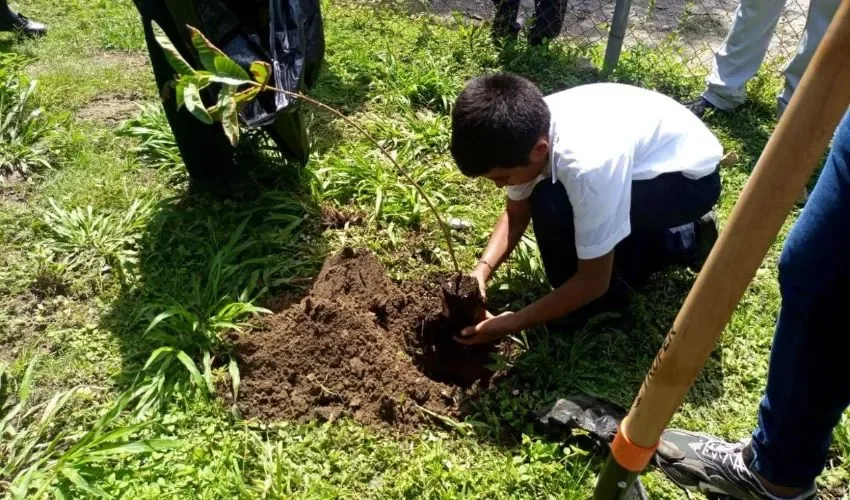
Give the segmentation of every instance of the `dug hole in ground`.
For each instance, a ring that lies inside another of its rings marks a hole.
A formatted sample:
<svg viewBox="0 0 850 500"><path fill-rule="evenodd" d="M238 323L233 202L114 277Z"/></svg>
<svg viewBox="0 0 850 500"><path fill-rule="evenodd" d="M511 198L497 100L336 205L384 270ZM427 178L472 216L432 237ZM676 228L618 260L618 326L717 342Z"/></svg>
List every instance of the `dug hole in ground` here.
<svg viewBox="0 0 850 500"><path fill-rule="evenodd" d="M484 307L475 280L468 277L431 280L420 284L392 282L378 259L369 251L346 248L326 260L307 297L278 313L264 318L259 329L234 337L235 352L241 371L241 388L237 404L243 417L269 421L284 420L301 421L332 420L344 415L367 425L408 432L434 422L433 414L454 418L461 416L466 402L490 381L493 374L486 366L495 347L491 345L468 347L459 344L452 339L463 328L483 317Z"/></svg>

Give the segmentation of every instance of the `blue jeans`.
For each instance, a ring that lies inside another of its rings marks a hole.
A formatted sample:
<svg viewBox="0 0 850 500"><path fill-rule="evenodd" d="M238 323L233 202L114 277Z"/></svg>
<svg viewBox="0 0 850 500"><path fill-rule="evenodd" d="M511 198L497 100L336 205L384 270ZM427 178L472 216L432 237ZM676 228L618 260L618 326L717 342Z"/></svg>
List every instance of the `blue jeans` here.
<svg viewBox="0 0 850 500"><path fill-rule="evenodd" d="M833 430L850 401L850 381L847 369L847 354L850 350L850 330L844 308L850 304L850 167L850 114L847 114L837 129L832 149L816 186L784 245L779 264L779 280L782 302L772 348L766 392L761 402L757 427L753 434L752 444L755 455L751 468L772 483L792 487L808 488L823 469Z"/></svg>
<svg viewBox="0 0 850 500"><path fill-rule="evenodd" d="M677 173L665 174L652 179L632 182L630 221L632 228L631 234L615 247L615 268L614 279L621 279L633 286L639 285L653 272L670 263L686 262L695 250L694 221L710 211L719 198L721 187L719 172L694 180ZM575 245L572 207L563 184L545 180L537 184L530 198L533 228L548 280L553 288L560 286L576 272L578 260Z"/></svg>

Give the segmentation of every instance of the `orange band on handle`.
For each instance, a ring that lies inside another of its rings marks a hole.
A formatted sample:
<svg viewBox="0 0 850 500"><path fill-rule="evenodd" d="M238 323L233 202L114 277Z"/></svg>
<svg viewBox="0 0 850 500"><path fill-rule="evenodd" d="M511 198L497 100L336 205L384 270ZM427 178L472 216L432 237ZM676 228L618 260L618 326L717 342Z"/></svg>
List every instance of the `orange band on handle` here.
<svg viewBox="0 0 850 500"><path fill-rule="evenodd" d="M611 452L613 457L618 464L629 471L638 473L642 471L649 463L659 444L657 444L650 448L641 447L630 441L623 431L621 427L618 431L611 446Z"/></svg>

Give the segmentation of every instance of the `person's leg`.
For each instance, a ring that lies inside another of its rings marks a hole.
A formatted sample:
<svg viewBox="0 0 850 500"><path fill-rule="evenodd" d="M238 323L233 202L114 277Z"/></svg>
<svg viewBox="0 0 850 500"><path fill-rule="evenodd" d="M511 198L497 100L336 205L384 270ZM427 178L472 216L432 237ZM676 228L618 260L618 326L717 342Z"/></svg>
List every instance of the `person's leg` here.
<svg viewBox="0 0 850 500"><path fill-rule="evenodd" d="M727 442L711 436L673 429L664 432L656 461L671 480L684 487L724 492L737 498L777 498L812 499L816 496L815 478L823 469L833 430L850 401L850 384L846 383L845 354L850 347L850 335L842 314L850 299L847 284L850 280L850 129L849 113L837 131L828 160L808 203L786 241L780 259L780 287L782 303L772 348L766 391L759 409L759 422L749 446Z"/></svg>
<svg viewBox="0 0 850 500"><path fill-rule="evenodd" d="M850 401L850 384L846 383L845 353L850 349L850 328L845 325L844 309L850 301L850 180L850 115L847 115L837 132L826 164L806 206L787 239L779 263L782 304L773 344L766 391L759 410L759 424L753 434L752 446L756 456L751 469L772 483L785 486L808 488L823 468L833 429Z"/></svg>
<svg viewBox="0 0 850 500"><path fill-rule="evenodd" d="M783 113L789 102L827 29L840 3L840 0L812 0L809 6L806 24L795 55L784 70L785 80L785 86L783 92L777 97L777 109L779 117Z"/></svg>
<svg viewBox="0 0 850 500"><path fill-rule="evenodd" d="M709 224L700 224L700 219L711 211L719 198L721 187L719 172L715 172L700 179L691 179L680 174L665 174L649 180L636 181L632 183L631 204L631 235L618 245L615 257L620 273L627 282L637 286L653 272L668 264L684 264L698 259L701 239L713 239L708 243L709 249L716 235L716 227L710 232Z"/></svg>
<svg viewBox="0 0 850 500"><path fill-rule="evenodd" d="M238 172L233 158L235 149L230 146L219 123L212 125L203 124L186 111L177 109L174 95L172 91L162 102L163 108L183 160L193 181L209 182L210 187L215 187L220 180L234 176ZM139 0L137 7L140 13L151 64L158 89L162 87L173 78L174 71L166 60L164 52L155 39L152 22L158 23L169 38L177 42L178 48L183 47L182 41L174 19L163 0Z"/></svg>
<svg viewBox="0 0 850 500"><path fill-rule="evenodd" d="M520 0L493 0L495 9L492 27L492 35L496 40L505 38L515 39L520 29L517 20L520 4Z"/></svg>
<svg viewBox="0 0 850 500"><path fill-rule="evenodd" d="M707 88L702 97L712 105L723 110L731 110L744 102L746 82L755 75L763 60L779 19L784 3L776 0L742 0L735 13L735 17L729 32L722 46L715 55L713 66L707 81Z"/></svg>
<svg viewBox="0 0 850 500"><path fill-rule="evenodd" d="M572 206L564 187L560 182L555 183L545 180L537 184L530 198L533 228L547 278L552 288L557 288L574 275L577 269L578 261L576 248ZM550 326L563 326L580 324L599 313L618 309L628 302L628 287L614 270L608 292L604 296L572 313L564 319L550 323Z"/></svg>
<svg viewBox="0 0 850 500"><path fill-rule="evenodd" d="M530 198L532 221L535 236L548 281L553 288L560 286L576 272L578 259L575 244L575 235L573 221L573 210L564 186L559 182L553 183L548 180L544 180L536 185Z"/></svg>
<svg viewBox="0 0 850 500"><path fill-rule="evenodd" d="M536 0L535 5L535 11L533 24L530 29L528 40L529 44L534 45L538 45L547 40L557 37L562 29L563 21L567 5L567 0Z"/></svg>

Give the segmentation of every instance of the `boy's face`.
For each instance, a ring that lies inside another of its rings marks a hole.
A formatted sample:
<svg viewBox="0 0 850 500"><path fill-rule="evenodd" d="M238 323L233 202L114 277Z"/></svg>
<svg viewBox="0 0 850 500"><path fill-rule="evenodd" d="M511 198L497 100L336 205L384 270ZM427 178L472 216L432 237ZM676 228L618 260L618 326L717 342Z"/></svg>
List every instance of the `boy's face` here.
<svg viewBox="0 0 850 500"><path fill-rule="evenodd" d="M527 183L537 178L546 166L548 162L548 155L549 147L548 138L541 138L534 147L529 155L529 164L516 167L497 167L482 175L486 178L494 182L498 187L513 186Z"/></svg>

